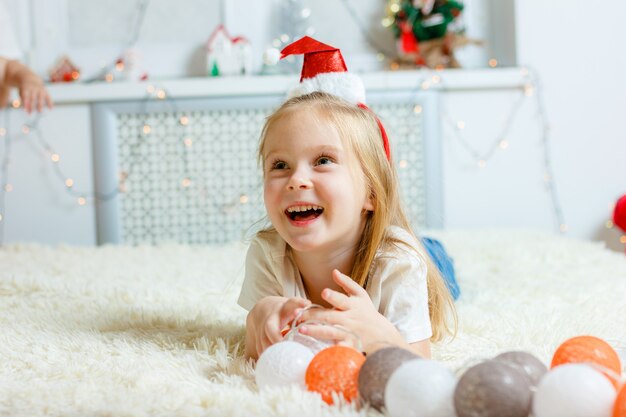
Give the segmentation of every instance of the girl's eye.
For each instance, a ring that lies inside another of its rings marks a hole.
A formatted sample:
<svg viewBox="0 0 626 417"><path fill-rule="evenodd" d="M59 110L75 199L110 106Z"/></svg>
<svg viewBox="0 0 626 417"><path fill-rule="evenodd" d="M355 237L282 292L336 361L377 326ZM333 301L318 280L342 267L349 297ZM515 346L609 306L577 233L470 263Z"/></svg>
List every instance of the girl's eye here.
<svg viewBox="0 0 626 417"><path fill-rule="evenodd" d="M281 161L277 161L273 163L271 167L272 169L276 169L281 170L287 168L287 164L285 162Z"/></svg>
<svg viewBox="0 0 626 417"><path fill-rule="evenodd" d="M320 165L324 165L329 164L333 162L331 158L326 156L322 156L317 159L317 164Z"/></svg>

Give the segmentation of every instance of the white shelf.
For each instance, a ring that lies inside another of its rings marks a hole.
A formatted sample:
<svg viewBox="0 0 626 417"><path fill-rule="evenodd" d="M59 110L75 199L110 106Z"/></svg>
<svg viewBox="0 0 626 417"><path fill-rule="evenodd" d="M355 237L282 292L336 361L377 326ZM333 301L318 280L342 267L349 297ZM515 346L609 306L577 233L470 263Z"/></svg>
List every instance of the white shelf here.
<svg viewBox="0 0 626 417"><path fill-rule="evenodd" d="M297 74L283 75L236 77L204 77L164 80L152 80L141 82L106 82L55 84L48 84L49 91L56 105L98 102L140 100L149 97L148 89L152 87L164 89L169 96L176 98L191 98L229 96L248 96L274 94L284 94L300 80ZM438 71L427 70L405 71L386 71L360 74L368 91L392 89L418 89L425 80L430 88L444 91L471 90L513 89L523 87L525 83L525 70L521 68L496 68L475 70L457 69Z"/></svg>

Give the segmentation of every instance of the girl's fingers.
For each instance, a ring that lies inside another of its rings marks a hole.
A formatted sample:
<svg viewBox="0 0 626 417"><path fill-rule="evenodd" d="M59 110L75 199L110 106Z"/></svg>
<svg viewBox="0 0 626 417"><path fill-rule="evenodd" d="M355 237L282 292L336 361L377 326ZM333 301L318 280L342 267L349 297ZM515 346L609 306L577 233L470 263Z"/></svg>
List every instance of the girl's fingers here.
<svg viewBox="0 0 626 417"><path fill-rule="evenodd" d="M350 307L350 298L346 295L336 291L327 288L322 291L322 298L330 304L335 308L341 310L348 310Z"/></svg>
<svg viewBox="0 0 626 417"><path fill-rule="evenodd" d="M365 289L346 275L335 269L332 274L333 280L345 291L347 295L361 296L366 293Z"/></svg>
<svg viewBox="0 0 626 417"><path fill-rule="evenodd" d="M359 337L340 328L325 325L305 324L300 330L301 333L307 336L320 340L328 340L338 345L350 347L361 350L361 343Z"/></svg>
<svg viewBox="0 0 626 417"><path fill-rule="evenodd" d="M322 309L318 310L312 310L307 312L305 317L303 317L304 321L316 321L332 325L337 324L342 324L341 316L342 312L338 310L326 309Z"/></svg>
<svg viewBox="0 0 626 417"><path fill-rule="evenodd" d="M291 298L284 303L279 312L279 324L281 329L284 327L297 316L301 309L311 304L311 300L300 298Z"/></svg>
<svg viewBox="0 0 626 417"><path fill-rule="evenodd" d="M265 335L263 343L264 343L264 348L266 348L271 345L275 343L277 343L283 340L283 336L281 335L280 331L276 331L272 330L271 332L267 332Z"/></svg>
<svg viewBox="0 0 626 417"><path fill-rule="evenodd" d="M342 340L348 336L346 332L331 326L323 325L310 324L306 324L299 328L299 332L305 335L312 337L316 339L323 339L337 341Z"/></svg>

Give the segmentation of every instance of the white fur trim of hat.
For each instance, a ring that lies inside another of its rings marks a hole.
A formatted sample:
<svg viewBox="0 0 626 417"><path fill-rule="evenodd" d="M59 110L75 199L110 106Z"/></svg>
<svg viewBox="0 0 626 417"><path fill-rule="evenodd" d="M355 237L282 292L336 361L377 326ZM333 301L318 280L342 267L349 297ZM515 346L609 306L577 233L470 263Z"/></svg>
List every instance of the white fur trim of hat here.
<svg viewBox="0 0 626 417"><path fill-rule="evenodd" d="M337 96L351 103L365 103L365 89L361 78L357 75L346 72L333 72L329 73L319 73L316 77L304 79L288 93L288 98L304 95L317 91L319 91Z"/></svg>

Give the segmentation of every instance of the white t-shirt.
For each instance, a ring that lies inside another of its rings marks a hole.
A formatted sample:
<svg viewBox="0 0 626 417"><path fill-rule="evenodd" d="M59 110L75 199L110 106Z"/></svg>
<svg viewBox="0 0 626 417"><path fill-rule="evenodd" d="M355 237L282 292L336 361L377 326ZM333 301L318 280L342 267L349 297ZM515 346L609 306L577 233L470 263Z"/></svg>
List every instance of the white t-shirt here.
<svg viewBox="0 0 626 417"><path fill-rule="evenodd" d="M428 339L432 336L428 305L427 268L425 262L411 249L399 244L378 252L370 269L366 289L376 309L395 326L409 344ZM276 233L266 238L254 237L247 252L245 277L238 301L239 305L250 311L260 299L270 295L307 298L302 279L285 241ZM393 225L389 230L389 236L419 248L414 237L406 231Z"/></svg>

